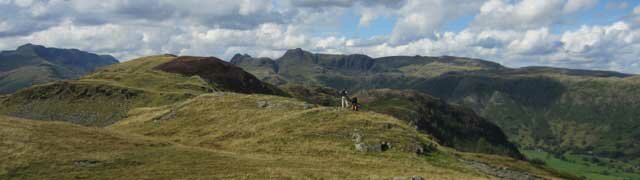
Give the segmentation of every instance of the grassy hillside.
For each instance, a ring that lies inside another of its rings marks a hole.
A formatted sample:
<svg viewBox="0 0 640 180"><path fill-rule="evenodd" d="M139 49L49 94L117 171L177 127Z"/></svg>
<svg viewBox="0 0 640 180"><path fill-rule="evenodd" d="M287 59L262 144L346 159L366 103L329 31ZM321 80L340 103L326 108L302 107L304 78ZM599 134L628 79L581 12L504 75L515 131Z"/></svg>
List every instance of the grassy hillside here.
<svg viewBox="0 0 640 180"><path fill-rule="evenodd" d="M185 77L181 75L152 70L151 68L176 58L169 56L151 56L130 61L105 68L75 81L58 82L37 86L20 91L7 97L4 101L0 102L3 106L0 112L7 115L43 120L60 120L72 122L84 125L99 126L105 126L125 117L128 110L135 107L164 105L187 99L201 93L214 91L204 81L196 77Z"/></svg>
<svg viewBox="0 0 640 180"><path fill-rule="evenodd" d="M385 89L370 90L362 91L354 95L359 98L363 105L363 109L388 114L413 124L420 130L429 133L436 137L441 144L451 147L461 151L478 152L510 156L516 158L525 158L517 149L515 145L508 141L506 136L499 127L487 120L475 114L472 110L459 106L449 104L444 101L428 95L414 91L406 91Z"/></svg>
<svg viewBox="0 0 640 180"><path fill-rule="evenodd" d="M227 73L217 74L204 78L200 76L166 72L155 67L175 61L178 57L170 55L159 55L140 58L103 68L78 80L52 83L25 89L9 96L4 101L0 101L0 113L13 116L43 120L61 120L91 126L105 126L113 123L125 117L128 110L137 107L145 107L165 105L191 98L199 94L217 91L226 91L235 84L225 84L205 78L222 77L232 73L230 69ZM243 92L249 93L253 92L262 93L282 93L276 88L265 84L254 78L242 76L244 81L238 80L249 87L263 87L248 90ZM233 81L235 77L226 77L222 82ZM238 68L234 72L247 73ZM204 69L212 69L208 66L199 66Z"/></svg>
<svg viewBox="0 0 640 180"><path fill-rule="evenodd" d="M358 97L362 106L363 110L372 111L390 115L411 124L420 131L433 135L440 144L463 151L505 155L517 158L524 158L513 144L507 140L507 138L499 127L473 113L471 110L458 106L449 104L439 99L416 91L384 89L363 90L353 94L352 97ZM300 86L288 85L281 88L294 97L300 99L313 103L337 107L338 99L335 94L337 90L325 87L309 86Z"/></svg>
<svg viewBox="0 0 640 180"><path fill-rule="evenodd" d="M263 72L273 66L276 71L260 78L266 81L275 79L284 84L327 86L338 89L346 88L352 91L386 88L405 90L416 90L472 109L483 117L494 122L503 129L509 138L521 147L538 148L555 153L571 153L618 159L638 159L639 134L637 130L640 105L640 83L637 76L614 72L565 69L545 67L528 67L515 69L504 67L498 64L475 59L447 57L399 56L372 58L361 55L335 55L315 54L297 49L287 51L282 57L272 60L261 58L259 62L270 62L268 67L261 63L254 63L249 56L236 57L238 65L244 68Z"/></svg>
<svg viewBox="0 0 640 180"><path fill-rule="evenodd" d="M78 126L60 122L35 121L0 116L0 150L0 178L35 179L49 178L64 179L173 179L177 178L192 179L334 179L391 179L397 177L419 176L436 179L490 179L498 177L530 177L534 175L549 178L557 177L556 173L513 159L476 154L460 153L438 145L428 136L418 132L407 124L388 116L374 113L345 111L323 107L314 107L297 100L274 96L225 93L213 93L199 96L193 99L171 105L149 108L139 108L130 112L127 118L104 129ZM387 146L380 146L382 142L387 142Z"/></svg>
<svg viewBox="0 0 640 180"><path fill-rule="evenodd" d="M246 153L266 153L277 155L300 157L311 157L317 161L337 160L352 168L347 162L355 160L362 156L371 157L379 157L381 161L371 161L365 164L380 166L387 161L392 164L398 161L397 167L388 169L386 167L370 168L382 172L368 172L372 174L395 174L399 172L414 172L424 177L445 178L450 175L471 173L478 170L465 170L467 165L456 160L451 155L466 156L439 145L428 136L419 132L404 122L385 115L368 112L345 111L340 109L314 106L301 101L283 97L262 95L248 95L229 93L215 93L202 95L190 100L169 106L153 108L140 108L131 111L128 118L108 127L111 130L137 134L166 140L191 146ZM518 164L516 159L493 164L551 177L548 171L525 164ZM459 169L463 172L452 172L438 175L418 173L432 168ZM478 155L479 161L484 162L495 157ZM405 169L406 165L400 165L403 161L413 167ZM379 175L378 177L390 178L394 176ZM409 176L400 174L395 176ZM358 146L363 147L359 151Z"/></svg>
<svg viewBox="0 0 640 180"><path fill-rule="evenodd" d="M21 126L1 126L7 154L18 161L2 161L0 178L39 179L44 177L104 179L113 179L130 173L132 179L184 178L199 179L235 179L264 178L321 179L326 178L349 179L390 179L398 176L407 177L416 175L436 179L505 178L518 179L546 177L571 177L516 159L482 154L464 153L442 146L430 135L437 132L430 129L417 129L414 125L390 116L371 112L355 112L320 106L276 95L285 95L279 89L264 83L240 69L212 57L178 57L170 55L144 57L104 68L78 80L52 83L29 88L8 96L0 96L0 113L18 117L57 121L105 128L83 127L57 122L36 122L29 120L9 118L7 123ZM363 56L350 56L347 61L329 61L337 66L356 69L369 68ZM463 122L478 122L473 117ZM236 90L247 94L228 93ZM32 137L36 140L19 138L23 137Z"/></svg>

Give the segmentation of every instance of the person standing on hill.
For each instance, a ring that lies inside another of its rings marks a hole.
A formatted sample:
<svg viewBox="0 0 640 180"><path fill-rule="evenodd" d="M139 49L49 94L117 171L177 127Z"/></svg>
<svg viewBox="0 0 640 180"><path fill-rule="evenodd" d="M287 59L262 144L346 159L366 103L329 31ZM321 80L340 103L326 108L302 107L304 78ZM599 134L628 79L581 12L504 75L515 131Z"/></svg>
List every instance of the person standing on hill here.
<svg viewBox="0 0 640 180"><path fill-rule="evenodd" d="M349 106L348 93L346 89L343 89L338 92L340 93L338 93L341 99L341 107L344 108L348 108Z"/></svg>

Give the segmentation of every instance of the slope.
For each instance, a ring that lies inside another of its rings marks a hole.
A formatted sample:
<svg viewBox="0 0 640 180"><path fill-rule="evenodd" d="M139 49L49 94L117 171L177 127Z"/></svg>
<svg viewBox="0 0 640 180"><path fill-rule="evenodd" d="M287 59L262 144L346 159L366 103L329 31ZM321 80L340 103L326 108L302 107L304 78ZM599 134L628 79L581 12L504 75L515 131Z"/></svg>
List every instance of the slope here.
<svg viewBox="0 0 640 180"><path fill-rule="evenodd" d="M77 78L94 70L100 67L118 63L116 59L107 55L98 55L74 49L66 49L48 48L43 46L30 44L26 44L12 51L4 51L0 52L0 93L3 94L11 93L24 88L34 85L61 80Z"/></svg>
<svg viewBox="0 0 640 180"><path fill-rule="evenodd" d="M235 84L225 84L229 82L238 82L249 87L262 87L254 89L247 89L244 93L280 93L278 89L261 82L251 75L238 68L225 71L220 74L214 74L204 78L196 75L166 72L155 68L170 63L182 63L182 57L176 57L172 55L161 55L140 58L103 68L78 80L59 82L29 88L11 95L1 102L0 113L13 116L43 120L59 120L72 122L84 125L97 126L105 126L113 123L125 117L128 110L135 107L154 106L169 104L187 99L203 93L232 90ZM202 69L212 69L218 66L217 64L197 66ZM205 58L205 61L218 62L216 58ZM236 77L226 75L234 73L244 75ZM225 77L222 79L213 79L216 77Z"/></svg>
<svg viewBox="0 0 640 180"><path fill-rule="evenodd" d="M441 100L420 92L407 90L377 89L359 91L353 94L354 97L358 97L363 109L380 113L387 114L411 124L416 127L419 131L432 135L441 144L462 151L504 155L522 159L523 155L518 150L515 145L508 141L501 129L494 124L480 117L470 110L459 106L449 104ZM285 85L280 87L294 97L308 102L330 106L336 106L337 100L335 96L337 90L325 87Z"/></svg>
<svg viewBox="0 0 640 180"><path fill-rule="evenodd" d="M574 154L593 155L621 160L639 158L637 130L640 105L639 92L640 86L637 76L615 72L582 70L542 67L507 68L495 63L475 59L452 57L399 56L372 58L362 55L337 55L315 54L298 49L288 51L281 57L266 66L252 62L257 60L248 56L237 56L231 61L242 67L254 71L262 71L273 66L278 71L259 78L266 81L277 79L283 84L294 84L327 86L334 88L347 88L352 90L388 88L395 89L412 89L470 108L483 117L494 122L503 129L509 138L523 148L545 150L559 155L565 153ZM260 62L270 62L261 57Z"/></svg>
<svg viewBox="0 0 640 180"><path fill-rule="evenodd" d="M293 99L264 95L251 95L228 93L204 94L190 100L171 105L151 108L140 108L133 110L127 118L104 129L79 126L60 122L48 122L6 117L0 117L0 150L0 178L33 179L51 178L62 179L86 178L91 179L247 179L324 179L328 178L349 179L388 179L400 177L420 176L437 179L486 179L500 177L535 177L557 178L553 172L517 160L483 155L461 154L438 145L430 138L398 120L381 114L343 111L324 107L311 107ZM491 163L491 168L508 170L494 176L466 163L468 161ZM392 129L382 128L388 124L392 125ZM389 146L380 146L384 140ZM469 159L463 161L457 158Z"/></svg>
<svg viewBox="0 0 640 180"><path fill-rule="evenodd" d="M231 93L215 93L202 95L190 100L169 106L136 109L131 111L129 117L107 128L111 130L137 134L166 140L190 146L251 154L256 153L267 153L273 156L282 156L299 157L305 161L320 162L324 172L340 169L357 173L362 170L367 172L356 176L342 176L343 171L312 178L329 177L354 178L359 176L377 179L390 179L395 176L407 176L416 175L438 179L456 178L465 174L486 173L471 167L465 162L456 160L456 155L466 158L477 157L477 161L486 163L491 162L492 166L505 167L511 170L510 175L536 178L533 176L523 176L523 172L548 177L557 176L544 169L514 159L476 154L461 154L451 149L440 146L429 137L404 122L385 115L369 112L355 112L325 107L317 107L298 100L283 97L263 95L247 95ZM433 170L442 168L451 170L458 168L458 172L452 171L434 172ZM485 174L474 178L488 177Z"/></svg>

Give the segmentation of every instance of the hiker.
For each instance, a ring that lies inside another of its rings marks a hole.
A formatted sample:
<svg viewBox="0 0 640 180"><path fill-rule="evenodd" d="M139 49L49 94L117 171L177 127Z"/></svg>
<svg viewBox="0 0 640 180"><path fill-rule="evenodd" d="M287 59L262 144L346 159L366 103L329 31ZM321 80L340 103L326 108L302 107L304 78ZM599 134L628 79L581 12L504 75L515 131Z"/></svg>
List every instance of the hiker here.
<svg viewBox="0 0 640 180"><path fill-rule="evenodd" d="M353 97L351 100L351 104L353 112L354 111L359 111L360 105L359 103L358 105L358 101L357 97Z"/></svg>
<svg viewBox="0 0 640 180"><path fill-rule="evenodd" d="M341 98L341 107L343 108L347 108L349 107L348 96L347 98L348 92L347 93L346 89L341 89L343 90L339 91L339 95Z"/></svg>

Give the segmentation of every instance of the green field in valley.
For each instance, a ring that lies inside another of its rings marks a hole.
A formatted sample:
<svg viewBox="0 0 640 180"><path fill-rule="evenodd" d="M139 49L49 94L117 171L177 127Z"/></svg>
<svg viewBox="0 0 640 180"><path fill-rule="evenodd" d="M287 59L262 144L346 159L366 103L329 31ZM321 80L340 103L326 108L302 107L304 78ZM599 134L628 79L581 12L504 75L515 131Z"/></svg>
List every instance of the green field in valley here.
<svg viewBox="0 0 640 180"><path fill-rule="evenodd" d="M585 155L565 154L561 157L557 157L556 155L548 153L544 151L532 150L520 150L530 159L538 159L544 161L547 166L560 171L570 173L588 179L608 180L629 179L640 179L640 172L636 167L635 170L631 163L603 158L596 158L592 156Z"/></svg>

